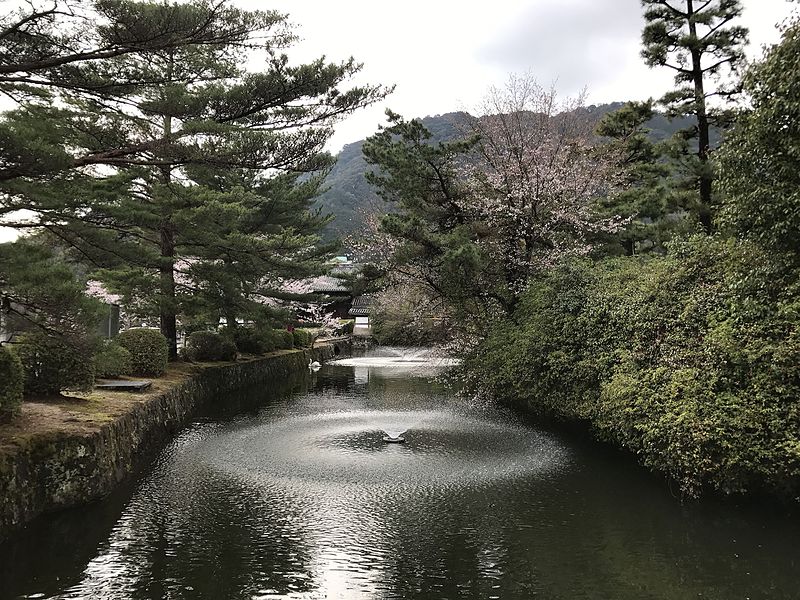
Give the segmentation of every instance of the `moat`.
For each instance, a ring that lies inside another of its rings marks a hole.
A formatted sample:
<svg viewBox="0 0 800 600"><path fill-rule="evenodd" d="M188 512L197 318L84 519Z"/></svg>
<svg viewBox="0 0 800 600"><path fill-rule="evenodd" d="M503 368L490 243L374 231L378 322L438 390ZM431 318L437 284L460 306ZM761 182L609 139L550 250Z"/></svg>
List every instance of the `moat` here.
<svg viewBox="0 0 800 600"><path fill-rule="evenodd" d="M187 428L141 475L99 503L41 518L0 545L0 598L171 598L612 598L616 599L741 598L795 598L799 584L797 543L800 527L796 518L712 501L681 505L665 484L618 451L530 425L509 411L464 401L429 379L437 370L418 356L396 361L390 349L374 360L355 360L300 374L274 387L252 389L225 400L226 406ZM404 432L405 444L385 443L386 432Z"/></svg>

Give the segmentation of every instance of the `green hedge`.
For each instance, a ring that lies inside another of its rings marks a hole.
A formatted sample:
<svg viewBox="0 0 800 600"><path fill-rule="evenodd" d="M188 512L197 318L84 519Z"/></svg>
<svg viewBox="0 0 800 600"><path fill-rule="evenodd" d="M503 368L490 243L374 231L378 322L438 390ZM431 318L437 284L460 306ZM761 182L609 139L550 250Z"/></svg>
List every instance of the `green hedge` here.
<svg viewBox="0 0 800 600"><path fill-rule="evenodd" d="M233 341L217 333L209 331L200 331L191 334L187 339L185 354L186 358L193 361L231 361L236 359L236 346Z"/></svg>
<svg viewBox="0 0 800 600"><path fill-rule="evenodd" d="M4 347L0 346L0 423L9 420L13 415L17 413L23 397L24 387L24 371L23 366L20 360L15 354Z"/></svg>
<svg viewBox="0 0 800 600"><path fill-rule="evenodd" d="M263 330L252 328L239 327L236 331L234 336L236 347L243 353L258 355L265 354L274 351L276 347L276 337L271 330Z"/></svg>
<svg viewBox="0 0 800 600"><path fill-rule="evenodd" d="M299 348L304 348L311 347L314 338L314 334L310 330L304 329L296 329L292 332L293 338L293 343L294 347Z"/></svg>
<svg viewBox="0 0 800 600"><path fill-rule="evenodd" d="M107 341L100 350L94 357L94 369L96 377L106 378L130 375L132 371L132 353L116 342L112 341Z"/></svg>
<svg viewBox="0 0 800 600"><path fill-rule="evenodd" d="M166 371L168 363L168 343L166 339L158 330L145 328L133 328L121 332L116 339L119 344L130 352L132 356L131 369L134 375L157 377L161 375Z"/></svg>
<svg viewBox="0 0 800 600"><path fill-rule="evenodd" d="M275 329L273 332L275 336L275 341L276 349L292 349L294 346L294 337L292 332L285 330Z"/></svg>
<svg viewBox="0 0 800 600"><path fill-rule="evenodd" d="M95 353L89 340L69 340L36 332L31 332L21 336L14 346L14 351L22 363L25 375L25 394L52 396L64 391L90 391L94 383L93 361L89 359Z"/></svg>
<svg viewBox="0 0 800 600"><path fill-rule="evenodd" d="M595 264L582 262L557 271L531 285L513 319L499 324L464 365L470 388L539 414L589 422L598 437L634 452L642 463L676 481L684 495L695 497L710 489L725 494L766 491L792 499L800 494L800 294L776 273L770 274L770 255L751 244L699 237L671 248L672 256L642 260L634 258L608 260ZM766 273L754 272L755 264Z"/></svg>

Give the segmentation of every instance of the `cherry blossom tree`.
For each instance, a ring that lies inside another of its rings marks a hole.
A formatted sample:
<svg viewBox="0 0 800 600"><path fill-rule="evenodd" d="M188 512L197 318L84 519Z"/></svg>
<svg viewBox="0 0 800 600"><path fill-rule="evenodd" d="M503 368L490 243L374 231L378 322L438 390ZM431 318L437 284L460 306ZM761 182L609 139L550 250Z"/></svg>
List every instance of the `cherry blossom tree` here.
<svg viewBox="0 0 800 600"><path fill-rule="evenodd" d="M599 232L616 232L625 222L621 217L601 218L595 210L598 199L613 192L620 182L619 161L613 152L597 152L593 118L583 105L584 96L560 101L553 90L540 87L531 76L511 77L505 87L490 89L479 117L473 118L469 130L456 142L435 143L419 120L407 122L398 115L389 112L390 125L371 137L364 146L365 160L379 169L368 176L382 197L395 203L400 212L384 216L380 229L402 242L394 253L394 266L427 286L433 296L444 298L459 321L474 328L475 322L488 323L513 311L529 282L557 263L569 257L588 253L592 248L592 239Z"/></svg>
<svg viewBox="0 0 800 600"><path fill-rule="evenodd" d="M470 164L467 170L471 193L468 197L473 218L483 223L490 232L483 240L483 246L491 261L502 263L506 282L514 293L524 290L529 279L567 257L586 254L592 249L591 237L600 232L614 232L624 223L621 217L599 218L595 210L597 199L610 193L619 182L618 160L614 155L595 152L594 120L584 107L585 95L560 101L553 88L543 88L530 75L510 77L504 88L490 88L481 108L483 116L471 122L473 131L478 137L478 149L481 160Z"/></svg>

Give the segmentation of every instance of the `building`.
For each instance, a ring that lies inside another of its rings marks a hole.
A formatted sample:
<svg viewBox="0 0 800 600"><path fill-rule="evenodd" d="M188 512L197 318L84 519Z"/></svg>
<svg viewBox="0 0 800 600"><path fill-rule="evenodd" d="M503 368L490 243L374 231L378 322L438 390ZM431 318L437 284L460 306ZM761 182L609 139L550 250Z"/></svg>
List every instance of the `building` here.
<svg viewBox="0 0 800 600"><path fill-rule="evenodd" d="M354 329L353 331L354 335L370 335L371 331L370 314L371 296L364 295L353 298L351 307L348 312L349 316L355 319Z"/></svg>

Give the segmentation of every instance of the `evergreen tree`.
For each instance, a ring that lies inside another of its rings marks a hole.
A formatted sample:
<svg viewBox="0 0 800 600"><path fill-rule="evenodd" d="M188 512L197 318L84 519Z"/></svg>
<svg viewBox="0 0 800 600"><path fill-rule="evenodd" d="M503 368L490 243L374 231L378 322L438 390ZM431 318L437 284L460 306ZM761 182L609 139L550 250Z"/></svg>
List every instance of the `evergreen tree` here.
<svg viewBox="0 0 800 600"><path fill-rule="evenodd" d="M161 73L135 67L135 60L148 57L155 52L168 52L191 47L230 45L244 47L253 28L267 23L262 17L250 17L224 0L195 0L188 4L126 0L31 0L0 15L0 94L25 107L12 122L0 125L0 181L55 172L65 169L103 163L107 159L141 151L141 145L121 146L103 146L102 139L96 139L94 148L66 150L61 141L69 129L60 127L57 119L47 119L47 112L65 91L101 103L116 95L155 85L167 85L173 82ZM290 41L292 33L285 29L272 36L276 45ZM120 69L115 71L100 66L114 58ZM280 23L281 17L273 13L269 20ZM10 212L14 207L3 206L0 210ZM105 142L116 141L109 135Z"/></svg>
<svg viewBox="0 0 800 600"><path fill-rule="evenodd" d="M328 262L336 248L334 243L322 244L319 233L332 217L322 215L320 209L312 209L324 180L324 173L300 180L298 174L288 174L256 180L245 172L234 172L211 176L194 173L193 179L206 185L211 197L231 192L236 200L228 205L228 213L206 221L211 225L203 230L204 239L196 241L192 250L193 260L187 265L186 274L196 292L189 298L186 307L187 316L202 319L203 315L215 323L223 316L230 331L235 330L239 318L265 325L280 315L275 301L308 299L308 294L288 292L284 283L321 274L329 269ZM204 204L204 210L214 210L212 200Z"/></svg>
<svg viewBox="0 0 800 600"><path fill-rule="evenodd" d="M295 175L326 170L332 159L322 151L336 119L383 97L387 91L374 85L342 90L338 87L361 68L351 59L339 65L318 61L293 67L279 49L292 40L283 16L273 12L247 12L220 4L193 2L184 4L151 4L149 27L156 34L181 22L186 30L208 20L219 36L195 43L154 48L72 66L71 77L78 82L94 81L91 93L52 86L48 94L28 94L2 124L9 139L31 136L54 158L46 176L6 178L3 212L25 208L37 214L36 226L44 228L80 253L83 259L116 275L158 308L162 332L171 343L171 356L176 356L177 318L183 296L195 297L205 289L192 283L190 270L208 276L212 270L199 267L226 258L235 263L255 247L264 255L271 251L290 263L292 252L299 265L304 258L299 246L310 241L295 233L309 221L305 213L292 213L296 223L283 232L281 244L266 240L253 224L258 208L258 182L283 171ZM191 179L192 173L204 169L212 171L246 170L254 187L209 188ZM261 71L248 71L244 66L255 54L263 60ZM230 223L250 224L250 231L234 231ZM130 74L129 85L121 85L120 74ZM103 27L123 27L125 22L112 21Z"/></svg>
<svg viewBox="0 0 800 600"><path fill-rule="evenodd" d="M78 277L69 265L43 244L24 239L20 241L0 244L0 328L11 332L32 331L54 337L81 342L90 337L102 319L103 309L99 302L87 296L85 292L85 281Z"/></svg>
<svg viewBox="0 0 800 600"><path fill-rule="evenodd" d="M467 210L469 192L459 173L459 166L473 150L477 140L473 138L453 142L433 143L431 134L419 120L406 121L398 114L387 111L389 125L370 137L362 147L367 164L378 166L377 170L366 173L367 180L378 190L380 197L394 205L399 211L385 215L380 223L381 231L401 242L383 266L386 271L396 271L413 283L425 287L433 297L441 299L458 312L484 314L485 306L505 302L486 272L485 258L477 245L479 233L473 227Z"/></svg>
<svg viewBox="0 0 800 600"><path fill-rule="evenodd" d="M647 123L651 121L654 113L652 100L643 102L629 102L620 109L605 115L596 128L596 133L608 140L598 150L604 153L611 153L617 156L624 175L624 181L617 192L599 197L598 204L600 211L607 216L619 215L631 219L621 231L607 236L609 244L604 249L612 255L621 252L628 256L653 251L664 252L664 244L684 223L677 213L679 209L678 201L670 183L670 167L665 156L664 145L651 140Z"/></svg>
<svg viewBox="0 0 800 600"><path fill-rule="evenodd" d="M661 101L671 117L693 116L697 125L679 135L676 141L678 155L688 155L692 144L696 145L695 160L690 166L690 178L698 196L687 207L707 232L712 231L713 171L709 163L711 147L710 131L713 126L722 127L729 121L729 115L714 106L713 99L724 100L736 92L735 88L722 85L714 86L712 81L721 81L726 73L736 72L744 60L743 48L747 41L747 28L731 24L742 12L741 2L737 0L642 0L646 24L642 36L643 46L642 55L649 66L664 66L674 71L677 88L665 95Z"/></svg>

